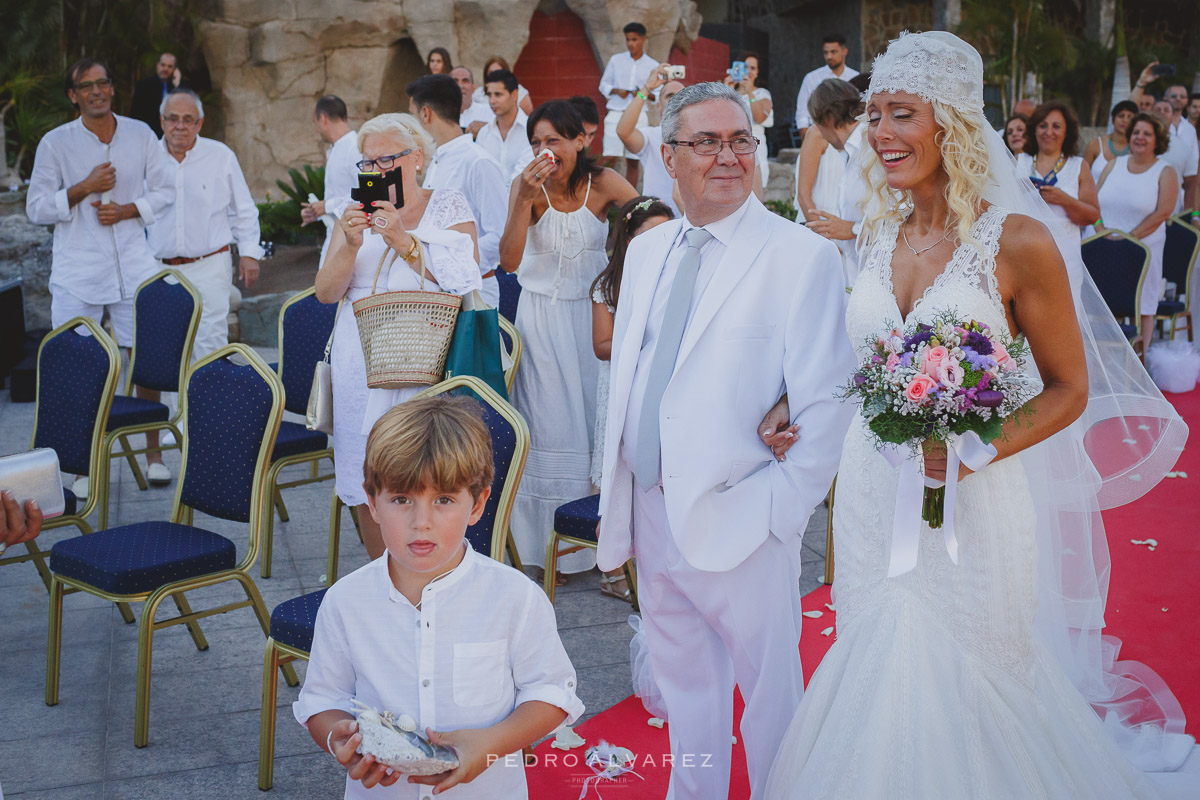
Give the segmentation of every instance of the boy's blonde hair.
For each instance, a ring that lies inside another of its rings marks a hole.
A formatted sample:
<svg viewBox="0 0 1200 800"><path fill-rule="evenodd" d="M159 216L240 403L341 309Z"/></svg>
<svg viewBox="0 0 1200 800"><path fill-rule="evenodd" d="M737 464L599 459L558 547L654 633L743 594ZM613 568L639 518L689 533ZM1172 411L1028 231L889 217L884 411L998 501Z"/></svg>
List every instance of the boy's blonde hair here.
<svg viewBox="0 0 1200 800"><path fill-rule="evenodd" d="M430 486L440 492L456 492L466 487L475 499L492 483L494 467L490 433L484 422L479 404L470 398L441 395L407 401L388 410L373 426L367 440L364 464L364 488L372 497L385 490L398 493L415 492Z"/></svg>

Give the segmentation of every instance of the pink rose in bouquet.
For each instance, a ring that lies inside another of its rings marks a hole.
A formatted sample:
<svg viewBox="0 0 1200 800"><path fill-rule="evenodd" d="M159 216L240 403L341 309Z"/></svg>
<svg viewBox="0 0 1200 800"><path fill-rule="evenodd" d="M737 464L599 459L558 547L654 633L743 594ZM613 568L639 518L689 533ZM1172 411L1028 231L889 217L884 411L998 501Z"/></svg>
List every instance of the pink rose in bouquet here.
<svg viewBox="0 0 1200 800"><path fill-rule="evenodd" d="M937 387L937 382L932 378L925 374L916 374L905 390L905 394L908 400L914 403L920 403L928 395L929 391Z"/></svg>
<svg viewBox="0 0 1200 800"><path fill-rule="evenodd" d="M942 365L948 358L948 351L946 347L939 345L925 349L923 368L924 373L932 378L937 378L939 374L939 370Z"/></svg>

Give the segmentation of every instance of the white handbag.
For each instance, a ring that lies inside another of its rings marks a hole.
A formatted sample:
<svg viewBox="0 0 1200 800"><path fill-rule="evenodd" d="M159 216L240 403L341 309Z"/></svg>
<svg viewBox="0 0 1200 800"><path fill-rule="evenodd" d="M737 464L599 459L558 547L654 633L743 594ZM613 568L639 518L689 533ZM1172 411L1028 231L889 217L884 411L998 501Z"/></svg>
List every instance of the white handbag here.
<svg viewBox="0 0 1200 800"><path fill-rule="evenodd" d="M65 501L57 454L52 448L39 448L31 451L0 457L0 489L11 493L22 508L29 499L35 501L46 519L61 515L65 509ZM0 555L4 552L4 545L0 542Z"/></svg>
<svg viewBox="0 0 1200 800"><path fill-rule="evenodd" d="M315 365L306 412L306 426L309 430L318 431L331 435L333 434L333 401L330 356L331 346L344 301L343 297L335 314L334 325L325 349L323 359Z"/></svg>

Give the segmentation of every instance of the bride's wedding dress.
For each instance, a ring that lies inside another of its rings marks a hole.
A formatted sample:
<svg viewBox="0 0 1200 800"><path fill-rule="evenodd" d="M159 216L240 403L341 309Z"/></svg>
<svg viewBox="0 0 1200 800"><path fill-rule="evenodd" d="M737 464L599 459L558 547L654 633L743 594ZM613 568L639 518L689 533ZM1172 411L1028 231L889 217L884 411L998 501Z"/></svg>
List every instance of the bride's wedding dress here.
<svg viewBox="0 0 1200 800"><path fill-rule="evenodd" d="M1094 712L1034 633L1038 592L1035 506L1021 458L1011 457L994 463L959 482L956 509L958 565L950 561L942 533L923 526L918 565L911 573L887 578L898 469L888 465L859 414L847 434L837 484L835 517L837 639L814 676L779 751L767 788L767 798L882 800L886 798L942 798L992 800L1012 798L1159 798L1157 788L1119 753ZM862 356L869 339L948 312L1008 331L994 272L999 240L1007 212L993 205L977 219L972 235L984 246L960 245L943 271L903 320L893 293L891 263L900 223L887 221L870 250L848 304L846 327Z"/></svg>

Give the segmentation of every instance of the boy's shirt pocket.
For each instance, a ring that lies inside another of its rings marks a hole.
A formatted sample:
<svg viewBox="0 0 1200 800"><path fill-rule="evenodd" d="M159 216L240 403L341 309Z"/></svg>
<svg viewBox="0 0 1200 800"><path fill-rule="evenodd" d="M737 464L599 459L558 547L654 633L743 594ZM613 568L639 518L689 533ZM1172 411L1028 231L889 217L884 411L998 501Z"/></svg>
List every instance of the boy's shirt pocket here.
<svg viewBox="0 0 1200 800"><path fill-rule="evenodd" d="M508 661L508 640L497 640L488 642L470 643L455 643L453 658L453 696L455 704L461 707L481 706L496 703L503 699L506 692L512 692L513 680Z"/></svg>

